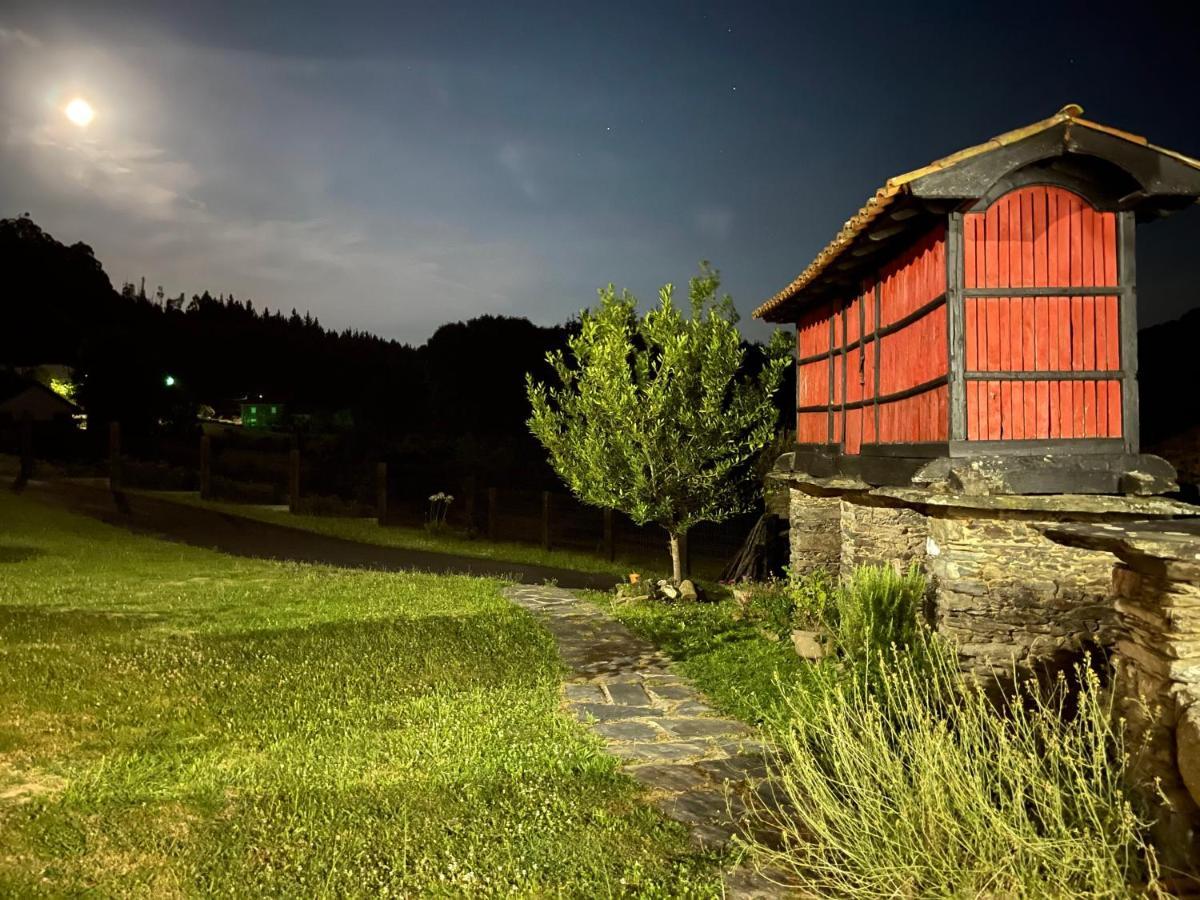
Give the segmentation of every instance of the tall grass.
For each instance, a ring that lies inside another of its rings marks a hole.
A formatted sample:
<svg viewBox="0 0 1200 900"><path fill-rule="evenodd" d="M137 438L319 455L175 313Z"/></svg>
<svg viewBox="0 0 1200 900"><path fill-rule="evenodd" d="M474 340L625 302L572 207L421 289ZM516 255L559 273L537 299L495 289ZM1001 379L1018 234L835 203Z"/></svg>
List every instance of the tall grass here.
<svg viewBox="0 0 1200 900"><path fill-rule="evenodd" d="M774 723L780 752L775 763L774 794L783 809L760 809L781 842L755 848L766 860L791 872L807 891L824 897L996 897L1129 896L1132 883L1151 896L1161 893L1155 856L1146 839L1147 827L1126 797L1126 751L1109 696L1090 667L1078 669L1079 688L1069 689L1065 677L1049 690L1014 687L1002 712L977 685L960 675L954 649L916 623L922 587L914 573L891 581L877 571L856 577L839 602L838 632L843 654L804 669L783 688L782 719Z"/></svg>

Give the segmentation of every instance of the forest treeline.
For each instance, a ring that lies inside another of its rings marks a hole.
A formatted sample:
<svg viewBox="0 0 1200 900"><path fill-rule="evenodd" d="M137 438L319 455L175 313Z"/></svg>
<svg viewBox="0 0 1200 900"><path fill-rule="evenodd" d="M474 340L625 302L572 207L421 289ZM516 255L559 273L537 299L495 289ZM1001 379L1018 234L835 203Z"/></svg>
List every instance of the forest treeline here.
<svg viewBox="0 0 1200 900"><path fill-rule="evenodd" d="M0 220L0 263L4 270L3 326L0 330L0 366L27 366L55 363L72 367L79 385L78 400L92 421L120 420L127 431L150 428L162 420L186 427L198 404L259 395L282 402L319 427L348 429L381 445L412 435L471 436L480 440L505 436L524 445L529 408L525 393L525 374L544 377L546 352L565 346L573 324L543 327L521 318L488 315L442 326L418 348L361 331L328 329L308 313L256 307L252 301L208 294L168 296L160 287L148 296L140 285L115 288L88 244L63 245L26 216ZM780 396L781 411L790 408L793 389L786 385ZM751 366L757 359L757 345L751 345Z"/></svg>

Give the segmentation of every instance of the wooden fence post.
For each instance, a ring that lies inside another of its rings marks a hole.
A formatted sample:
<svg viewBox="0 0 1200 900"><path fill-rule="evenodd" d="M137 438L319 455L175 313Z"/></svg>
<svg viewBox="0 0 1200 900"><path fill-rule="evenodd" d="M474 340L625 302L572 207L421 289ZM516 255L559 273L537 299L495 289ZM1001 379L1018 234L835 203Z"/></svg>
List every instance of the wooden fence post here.
<svg viewBox="0 0 1200 900"><path fill-rule="evenodd" d="M17 485L22 487L32 478L34 466L34 439L33 420L31 414L27 409L22 417L20 429L20 464Z"/></svg>
<svg viewBox="0 0 1200 900"><path fill-rule="evenodd" d="M550 491L542 491L542 498L541 541L543 550L549 550L551 545L550 527L552 500L552 495Z"/></svg>
<svg viewBox="0 0 1200 900"><path fill-rule="evenodd" d="M476 525L475 513L476 497L476 479L475 475L468 475L464 481L463 491L464 495L464 512L465 526L468 532L474 532Z"/></svg>
<svg viewBox="0 0 1200 900"><path fill-rule="evenodd" d="M119 422L112 420L109 424L109 472L110 490L116 492L120 490L122 480L121 463L121 427Z"/></svg>
<svg viewBox="0 0 1200 900"><path fill-rule="evenodd" d="M494 487L489 487L487 493L488 504L487 517L487 536L489 540L496 540L498 505L498 490Z"/></svg>
<svg viewBox="0 0 1200 900"><path fill-rule="evenodd" d="M690 551L687 531L679 537L679 552L681 560L681 570L684 578L690 578Z"/></svg>
<svg viewBox="0 0 1200 900"><path fill-rule="evenodd" d="M377 495L377 523L382 526L386 524L388 515L389 487L388 482L388 466L386 462L378 462L376 469Z"/></svg>
<svg viewBox="0 0 1200 900"><path fill-rule="evenodd" d="M212 494L211 475L211 436L202 434L200 441L200 463L199 486L200 498L204 500L210 499Z"/></svg>
<svg viewBox="0 0 1200 900"><path fill-rule="evenodd" d="M615 560L615 546L614 511L608 507L603 510L603 537L605 558L611 562Z"/></svg>
<svg viewBox="0 0 1200 900"><path fill-rule="evenodd" d="M300 496L300 450L294 445L289 454L289 511L293 513L297 512Z"/></svg>

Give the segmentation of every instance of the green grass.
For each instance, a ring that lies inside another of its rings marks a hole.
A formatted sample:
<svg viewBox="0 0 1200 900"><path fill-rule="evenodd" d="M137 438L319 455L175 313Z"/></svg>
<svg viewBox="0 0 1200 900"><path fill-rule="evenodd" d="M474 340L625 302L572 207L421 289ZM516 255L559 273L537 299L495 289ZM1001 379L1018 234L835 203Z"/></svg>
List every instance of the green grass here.
<svg viewBox="0 0 1200 900"><path fill-rule="evenodd" d="M419 895L712 896L719 893L713 859L690 851L683 827L663 820L593 738L559 711L560 666L551 638L526 614L502 599L496 580L346 570L241 559L140 537L5 493L0 496L0 895Z"/></svg>
<svg viewBox="0 0 1200 900"><path fill-rule="evenodd" d="M662 557L645 556L611 562L593 554L562 549L545 550L536 545L511 541L489 541L479 538L470 538L450 528L435 532L422 528L398 526L380 527L373 518L350 518L295 514L271 507L200 499L195 493L143 491L146 495L216 510L226 513L375 545L453 554L466 557L561 568L612 575L622 581L628 573L663 570L669 565L664 536Z"/></svg>

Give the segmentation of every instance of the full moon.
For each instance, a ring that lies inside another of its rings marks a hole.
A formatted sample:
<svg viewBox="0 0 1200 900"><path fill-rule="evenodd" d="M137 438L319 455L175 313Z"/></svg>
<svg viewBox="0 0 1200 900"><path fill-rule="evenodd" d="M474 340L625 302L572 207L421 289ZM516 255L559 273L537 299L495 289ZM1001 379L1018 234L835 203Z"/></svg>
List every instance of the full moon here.
<svg viewBox="0 0 1200 900"><path fill-rule="evenodd" d="M63 112L71 122L80 127L85 127L93 120L95 113L91 105L85 100L81 98L75 98L68 103Z"/></svg>

